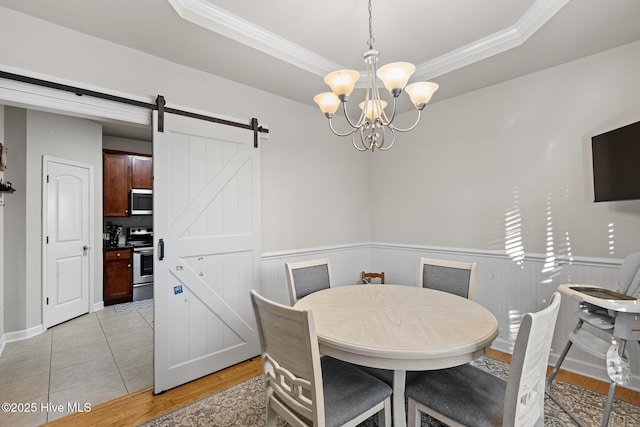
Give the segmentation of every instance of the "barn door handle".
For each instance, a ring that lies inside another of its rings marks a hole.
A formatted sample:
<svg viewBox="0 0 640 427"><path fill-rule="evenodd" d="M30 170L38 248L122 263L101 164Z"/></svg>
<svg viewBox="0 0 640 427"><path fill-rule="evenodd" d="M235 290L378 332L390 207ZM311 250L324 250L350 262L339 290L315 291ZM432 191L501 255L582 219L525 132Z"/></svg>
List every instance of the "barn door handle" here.
<svg viewBox="0 0 640 427"><path fill-rule="evenodd" d="M163 260L164 258L164 241L163 239L159 239L159 260Z"/></svg>

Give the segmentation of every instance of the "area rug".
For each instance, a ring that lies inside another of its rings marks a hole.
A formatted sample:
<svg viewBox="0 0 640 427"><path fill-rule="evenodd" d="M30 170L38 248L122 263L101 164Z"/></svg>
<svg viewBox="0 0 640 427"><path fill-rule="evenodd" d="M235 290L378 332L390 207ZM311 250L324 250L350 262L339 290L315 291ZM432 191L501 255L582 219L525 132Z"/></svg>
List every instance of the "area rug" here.
<svg viewBox="0 0 640 427"><path fill-rule="evenodd" d="M257 376L140 425L144 427L161 427L170 426L193 427L253 427L265 425L264 386L262 376ZM581 418L586 426L600 426L606 396L557 380L553 384L553 391L563 403ZM640 406L616 400L613 406L609 427L631 427L640 425ZM560 427L568 427L577 425L547 396L545 403L545 426ZM509 365L487 357L483 357L472 363L480 368L504 379L508 376ZM445 425L423 414L421 425L425 427L441 427ZM377 421L375 416L362 423L360 427L378 427ZM278 420L278 427L288 426L284 420Z"/></svg>
<svg viewBox="0 0 640 427"><path fill-rule="evenodd" d="M131 302L118 304L114 306L115 312L121 312L129 310L142 308L152 306L153 304L153 299L148 299L144 300L136 301Z"/></svg>

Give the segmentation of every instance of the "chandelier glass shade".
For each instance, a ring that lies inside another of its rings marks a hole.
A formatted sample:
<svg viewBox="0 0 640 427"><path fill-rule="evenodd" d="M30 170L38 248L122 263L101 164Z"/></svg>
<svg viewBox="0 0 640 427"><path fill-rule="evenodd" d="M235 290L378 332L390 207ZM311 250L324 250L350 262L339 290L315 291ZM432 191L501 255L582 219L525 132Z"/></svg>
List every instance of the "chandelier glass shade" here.
<svg viewBox="0 0 640 427"><path fill-rule="evenodd" d="M415 71L415 65L405 62L397 62L378 67L379 52L373 48L371 0L369 0L369 32L368 49L363 55L366 66L366 91L364 101L358 103L362 113L355 123L348 114L346 105L360 77L360 72L346 69L334 71L325 76L324 81L332 91L318 94L314 98L320 109L328 119L331 131L338 136L351 136L353 147L360 151L388 150L395 145L395 132L407 132L415 128L420 120L422 111L439 86L432 82L418 82L407 85L410 77ZM407 129L398 128L393 122L396 114L396 101L403 91L407 93L418 113L415 123ZM351 129L343 133L336 131L333 125L333 118L341 103L345 118ZM393 100L391 115L386 114L387 102L380 97L379 80L390 93Z"/></svg>

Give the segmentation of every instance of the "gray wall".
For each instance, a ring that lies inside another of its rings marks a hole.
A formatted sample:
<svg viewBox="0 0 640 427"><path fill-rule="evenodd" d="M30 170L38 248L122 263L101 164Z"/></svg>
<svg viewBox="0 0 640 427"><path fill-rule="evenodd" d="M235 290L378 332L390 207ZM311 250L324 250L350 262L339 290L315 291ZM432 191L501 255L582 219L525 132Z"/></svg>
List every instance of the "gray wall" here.
<svg viewBox="0 0 640 427"><path fill-rule="evenodd" d="M5 133L11 154L5 178L13 182L16 192L6 199L4 226L4 290L5 332L22 331L40 325L42 321L42 169L44 155L94 165L94 194L101 194L102 183L101 126L88 120L12 107L5 107ZM99 249L93 252L91 262L94 274L89 281L94 290L94 303L102 300L102 253ZM95 197L93 209L93 240L100 249L102 221L102 197Z"/></svg>
<svg viewBox="0 0 640 427"><path fill-rule="evenodd" d="M525 253L604 258L624 258L629 252L640 250L640 200L593 203L591 152L591 136L640 120L639 94L640 41L428 106L423 113L423 122L411 135L403 135L392 151L371 157L376 184L371 199L371 241L378 242L413 244L460 248L505 250L505 216L516 208L520 214L520 238Z"/></svg>
<svg viewBox="0 0 640 427"><path fill-rule="evenodd" d="M27 270L26 263L27 255L26 232L26 185L27 181L26 170L26 110L5 107L5 138L8 149L8 164L5 173L5 179L11 181L16 191L10 195L5 195L4 220L4 268L3 272L4 282L4 324L5 332L24 330L27 326L26 297L27 293L26 278Z"/></svg>

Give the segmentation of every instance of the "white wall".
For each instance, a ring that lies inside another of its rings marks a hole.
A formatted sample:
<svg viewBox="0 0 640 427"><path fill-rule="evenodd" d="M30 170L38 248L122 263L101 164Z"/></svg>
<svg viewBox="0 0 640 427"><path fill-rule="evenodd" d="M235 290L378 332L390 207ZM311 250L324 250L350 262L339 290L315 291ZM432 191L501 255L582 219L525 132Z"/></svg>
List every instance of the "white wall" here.
<svg viewBox="0 0 640 427"><path fill-rule="evenodd" d="M402 138L390 152L372 158L376 181L371 203L371 241L462 248L505 250L505 215L516 207L520 213L520 234L525 253L547 253L548 237L553 237L553 254L608 258L623 258L629 253L640 249L640 201L593 203L591 153L591 136L640 120L640 79L640 41L608 51L428 106L423 113L423 121L416 130Z"/></svg>
<svg viewBox="0 0 640 427"><path fill-rule="evenodd" d="M0 68L9 67L63 80L81 86L86 85L128 95L148 98L151 103L157 94L163 94L171 106L181 106L245 120L256 117L270 128L269 138L261 145L263 251L275 251L369 241L368 205L369 199L368 165L370 157L354 152L347 141L331 136L325 117L314 108L207 74L136 51L68 30L0 7L0 37L14 42L0 44ZM34 283L38 270L28 274L29 293L5 300L5 307L30 305L29 314L23 314L21 328L32 328L38 324L39 316L32 312L40 302ZM31 246L40 238L37 227L30 231L29 241ZM38 210L33 203L39 195L30 197L30 206ZM6 223L20 218L5 218ZM29 298L28 304L22 298Z"/></svg>

